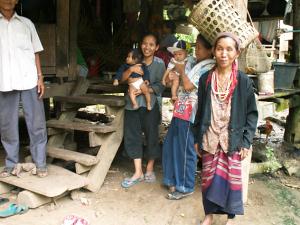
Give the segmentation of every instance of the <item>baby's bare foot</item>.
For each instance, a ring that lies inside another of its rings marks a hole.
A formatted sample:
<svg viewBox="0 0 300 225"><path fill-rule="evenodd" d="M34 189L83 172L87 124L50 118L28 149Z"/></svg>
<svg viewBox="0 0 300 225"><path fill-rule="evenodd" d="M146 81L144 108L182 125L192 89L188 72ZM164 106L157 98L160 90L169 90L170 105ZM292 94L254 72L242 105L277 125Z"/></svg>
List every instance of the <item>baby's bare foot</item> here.
<svg viewBox="0 0 300 225"><path fill-rule="evenodd" d="M176 96L172 96L172 98L171 98L174 103L176 101L178 97Z"/></svg>

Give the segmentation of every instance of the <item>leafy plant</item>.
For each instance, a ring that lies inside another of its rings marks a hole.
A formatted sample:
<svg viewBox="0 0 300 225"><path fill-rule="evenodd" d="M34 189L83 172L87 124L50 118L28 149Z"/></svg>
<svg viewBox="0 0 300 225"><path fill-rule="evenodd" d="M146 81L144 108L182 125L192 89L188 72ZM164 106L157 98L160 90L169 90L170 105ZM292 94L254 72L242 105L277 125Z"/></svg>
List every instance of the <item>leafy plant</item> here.
<svg viewBox="0 0 300 225"><path fill-rule="evenodd" d="M274 149L272 147L266 146L266 155L268 162L267 166L264 170L265 173L270 173L274 172L280 168L281 168L281 164L278 161L274 153Z"/></svg>

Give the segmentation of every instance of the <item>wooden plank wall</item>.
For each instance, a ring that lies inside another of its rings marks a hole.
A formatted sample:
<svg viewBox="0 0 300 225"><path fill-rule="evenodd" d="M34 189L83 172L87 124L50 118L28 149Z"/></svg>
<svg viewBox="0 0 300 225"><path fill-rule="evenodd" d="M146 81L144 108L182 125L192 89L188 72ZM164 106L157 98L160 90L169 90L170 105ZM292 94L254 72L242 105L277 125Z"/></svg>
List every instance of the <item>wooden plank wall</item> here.
<svg viewBox="0 0 300 225"><path fill-rule="evenodd" d="M77 44L77 36L78 28L77 30L78 24L79 14L80 4L80 0L71 0L70 3L70 30L69 34L70 34L69 40L70 52L70 59L69 76L69 80L75 80L77 75L76 73L77 65L77 50L76 52Z"/></svg>
<svg viewBox="0 0 300 225"><path fill-rule="evenodd" d="M70 6L70 0L58 0L57 3L57 15L56 42L56 76L59 77L65 77L69 75L69 59L70 55L69 48L69 38Z"/></svg>
<svg viewBox="0 0 300 225"><path fill-rule="evenodd" d="M43 46L44 50L40 54L42 69L44 75L51 74L55 74L56 72L56 68L55 70L56 64L56 59L55 61L56 55L56 50L54 47L56 43L55 39L56 33L56 28L55 24L36 24L36 28Z"/></svg>

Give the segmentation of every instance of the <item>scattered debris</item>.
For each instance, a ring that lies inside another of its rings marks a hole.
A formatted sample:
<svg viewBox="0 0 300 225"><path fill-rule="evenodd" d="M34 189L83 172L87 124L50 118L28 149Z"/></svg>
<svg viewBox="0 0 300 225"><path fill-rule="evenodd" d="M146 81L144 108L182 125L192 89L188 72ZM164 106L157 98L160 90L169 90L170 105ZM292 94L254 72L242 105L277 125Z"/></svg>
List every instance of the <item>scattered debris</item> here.
<svg viewBox="0 0 300 225"><path fill-rule="evenodd" d="M295 176L300 178L300 165L298 160L296 159L285 159L283 165L287 172L289 176L295 175Z"/></svg>
<svg viewBox="0 0 300 225"><path fill-rule="evenodd" d="M87 206L91 204L91 200L87 198L82 197L81 196L80 201L83 205Z"/></svg>
<svg viewBox="0 0 300 225"><path fill-rule="evenodd" d="M89 223L86 219L79 217L75 215L69 215L65 217L63 221L62 225L89 225Z"/></svg>

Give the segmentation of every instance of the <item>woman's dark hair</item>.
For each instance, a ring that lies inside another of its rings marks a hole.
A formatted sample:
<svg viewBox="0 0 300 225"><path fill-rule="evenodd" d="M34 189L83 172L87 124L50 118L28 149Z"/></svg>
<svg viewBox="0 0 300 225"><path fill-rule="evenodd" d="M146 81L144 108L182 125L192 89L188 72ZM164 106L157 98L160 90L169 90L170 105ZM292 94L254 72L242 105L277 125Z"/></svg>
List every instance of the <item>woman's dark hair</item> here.
<svg viewBox="0 0 300 225"><path fill-rule="evenodd" d="M154 33L148 32L150 33L146 33L142 38L142 43L144 39L149 36L153 37L155 40L156 45L159 45L159 40L158 35L157 35Z"/></svg>
<svg viewBox="0 0 300 225"><path fill-rule="evenodd" d="M164 20L163 23L163 25L167 28L171 30L171 33L175 33L176 31L176 25L174 21L172 20Z"/></svg>
<svg viewBox="0 0 300 225"><path fill-rule="evenodd" d="M134 59L137 64L142 63L143 59L143 55L140 49L136 48L131 50L133 61Z"/></svg>
<svg viewBox="0 0 300 225"><path fill-rule="evenodd" d="M197 38L197 42L199 42L207 49L212 49L212 45L205 39L203 35L199 34L198 34Z"/></svg>

